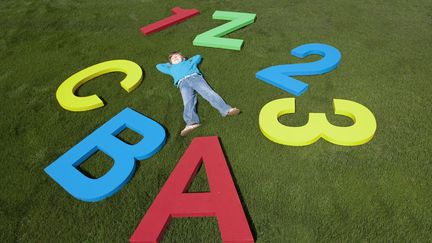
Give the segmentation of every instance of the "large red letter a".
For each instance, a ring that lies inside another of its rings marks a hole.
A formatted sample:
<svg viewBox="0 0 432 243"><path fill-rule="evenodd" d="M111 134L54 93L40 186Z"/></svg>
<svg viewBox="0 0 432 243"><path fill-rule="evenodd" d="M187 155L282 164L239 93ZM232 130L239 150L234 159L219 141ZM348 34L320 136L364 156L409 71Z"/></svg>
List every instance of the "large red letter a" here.
<svg viewBox="0 0 432 243"><path fill-rule="evenodd" d="M219 142L218 137L202 137L194 139L169 177L132 236L130 242L157 242L162 238L163 232L168 224L171 217L197 217L216 216L219 227L221 233L221 237L224 242L254 242L250 229L239 199ZM198 193L187 193L188 188L193 179L200 167L203 162L207 173L210 192Z"/></svg>

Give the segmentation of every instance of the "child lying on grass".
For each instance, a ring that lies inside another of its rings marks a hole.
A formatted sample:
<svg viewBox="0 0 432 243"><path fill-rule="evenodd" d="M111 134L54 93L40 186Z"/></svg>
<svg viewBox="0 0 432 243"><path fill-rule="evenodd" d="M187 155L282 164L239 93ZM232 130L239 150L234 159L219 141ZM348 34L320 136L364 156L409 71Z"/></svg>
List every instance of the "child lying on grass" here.
<svg viewBox="0 0 432 243"><path fill-rule="evenodd" d="M202 59L200 55L196 55L189 59L187 59L179 52L175 52L170 54L168 58L169 63L157 64L157 68L160 72L172 76L174 85L180 89L184 105L183 118L186 123L185 128L181 131L180 135L185 136L191 132L196 128L200 126L200 121L196 111L197 97L197 93L199 94L211 104L223 117L227 116L234 116L239 114L240 110L232 107L225 103L223 99L211 88L201 74L201 73L197 66L200 63Z"/></svg>

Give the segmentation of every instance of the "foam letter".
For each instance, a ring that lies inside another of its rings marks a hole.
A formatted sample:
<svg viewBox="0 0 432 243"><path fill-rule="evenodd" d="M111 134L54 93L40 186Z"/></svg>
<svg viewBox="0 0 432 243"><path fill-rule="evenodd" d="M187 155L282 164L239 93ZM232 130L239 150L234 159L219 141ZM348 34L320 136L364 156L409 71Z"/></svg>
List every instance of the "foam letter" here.
<svg viewBox="0 0 432 243"><path fill-rule="evenodd" d="M79 87L90 80L107 73L114 72L122 72L126 74L126 76L120 83L123 89L125 89L129 93L138 87L142 80L142 70L140 66L132 61L124 60L111 60L91 66L76 73L64 81L57 90L56 95L59 104L65 109L71 111L86 111L98 108L104 106L103 102L97 95L93 95L85 97L77 97L74 93Z"/></svg>
<svg viewBox="0 0 432 243"><path fill-rule="evenodd" d="M256 16L256 14L238 12L220 11L215 11L213 15L213 19L227 20L231 20L231 21L201 34L197 35L192 44L196 46L201 46L219 48L234 50L240 50L242 46L244 41L240 39L236 39L222 38L221 37L237 30L248 25L254 23Z"/></svg>
<svg viewBox="0 0 432 243"><path fill-rule="evenodd" d="M69 193L76 198L87 202L99 201L115 193L123 187L131 178L135 169L135 159L141 160L149 158L159 151L163 147L166 137L165 130L160 124L129 108L125 109L112 118L60 157L46 168L45 172ZM88 158L99 150L103 152L114 159L114 165L106 174L99 178L95 179L90 178L81 173L77 168L81 164L85 162ZM126 127L140 134L144 137L141 141L134 145L130 145L123 142L115 136L125 129Z"/></svg>
<svg viewBox="0 0 432 243"><path fill-rule="evenodd" d="M200 13L199 10L195 9L183 9L179 7L172 8L171 11L174 14L171 16L156 22L148 25L141 28L141 32L147 35L157 32L176 24L184 21Z"/></svg>
<svg viewBox="0 0 432 243"><path fill-rule="evenodd" d="M162 238L163 232L171 217L197 217L216 216L221 234L223 242L254 242L247 220L244 213L220 145L217 137L202 137L200 138L195 138L169 177L132 236L129 242L157 242ZM200 167L201 163L205 164L210 190L210 192L198 193L186 193L189 186Z"/></svg>

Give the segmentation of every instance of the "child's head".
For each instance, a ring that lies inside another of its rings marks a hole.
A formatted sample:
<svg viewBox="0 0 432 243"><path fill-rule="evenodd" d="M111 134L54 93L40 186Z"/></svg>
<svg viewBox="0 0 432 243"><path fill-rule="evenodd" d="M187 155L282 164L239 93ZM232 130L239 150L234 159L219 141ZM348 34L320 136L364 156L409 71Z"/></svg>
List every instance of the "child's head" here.
<svg viewBox="0 0 432 243"><path fill-rule="evenodd" d="M181 62L186 59L180 52L172 52L168 57L169 62L172 64L177 64Z"/></svg>

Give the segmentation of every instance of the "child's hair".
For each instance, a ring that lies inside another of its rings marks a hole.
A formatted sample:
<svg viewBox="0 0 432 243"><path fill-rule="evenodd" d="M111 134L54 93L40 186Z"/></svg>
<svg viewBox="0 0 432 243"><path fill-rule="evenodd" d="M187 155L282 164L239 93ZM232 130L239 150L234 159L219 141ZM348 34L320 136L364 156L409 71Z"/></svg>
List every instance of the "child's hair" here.
<svg viewBox="0 0 432 243"><path fill-rule="evenodd" d="M171 62L171 57L176 54L182 55L181 56L185 59L187 59L181 52L177 51L173 52L171 52L168 57L168 60L170 64Z"/></svg>

